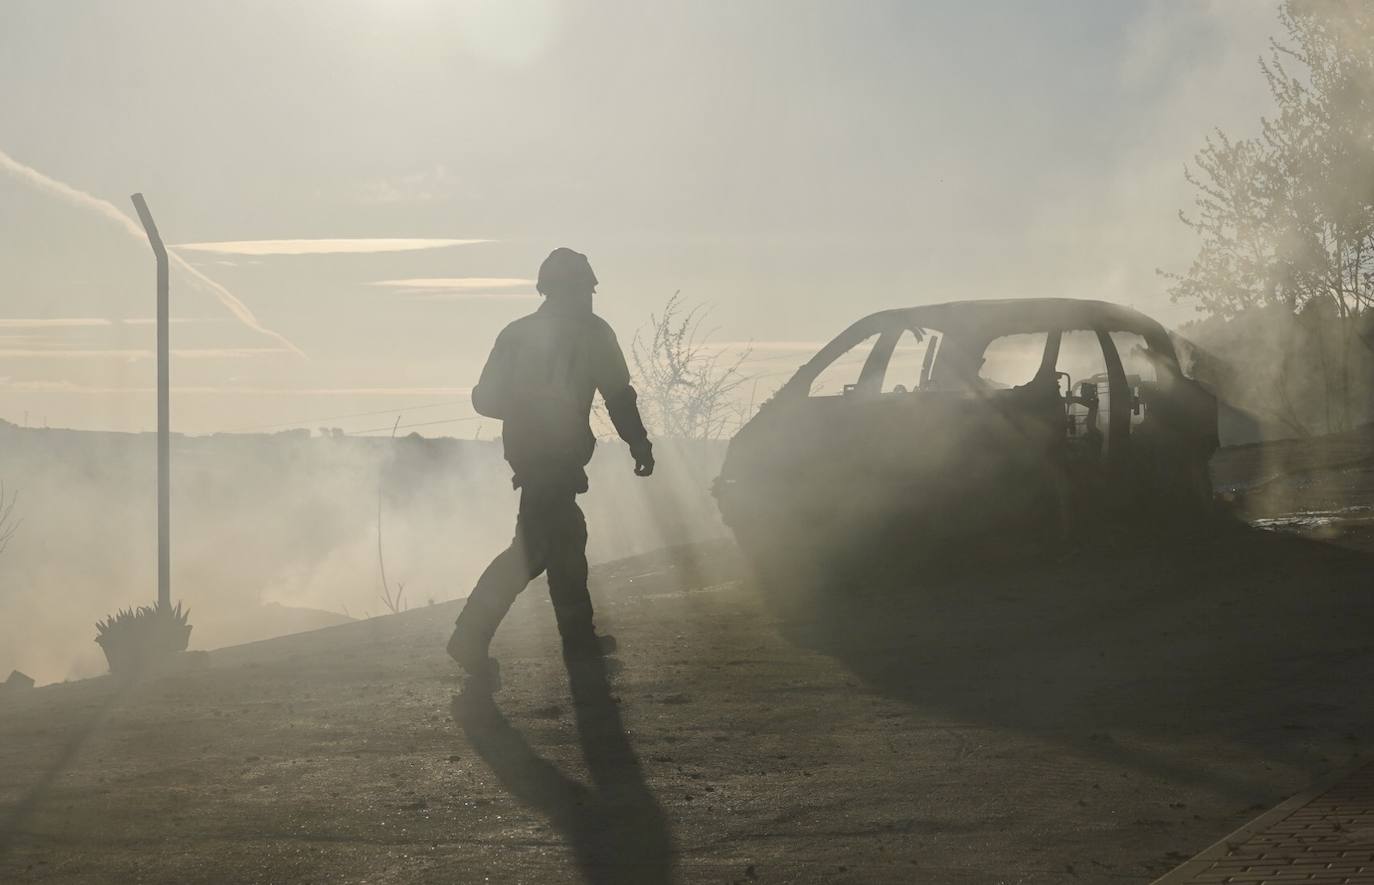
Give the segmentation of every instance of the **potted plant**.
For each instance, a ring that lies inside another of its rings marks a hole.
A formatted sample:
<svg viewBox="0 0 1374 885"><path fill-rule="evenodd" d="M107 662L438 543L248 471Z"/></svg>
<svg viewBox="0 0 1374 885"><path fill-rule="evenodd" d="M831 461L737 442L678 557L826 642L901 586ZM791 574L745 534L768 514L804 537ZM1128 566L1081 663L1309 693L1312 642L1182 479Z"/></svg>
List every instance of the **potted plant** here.
<svg viewBox="0 0 1374 885"><path fill-rule="evenodd" d="M104 651L111 673L122 674L137 672L151 663L187 648L192 627L188 622L189 610L183 610L179 602L175 606L159 604L124 609L96 623L97 633L95 640Z"/></svg>

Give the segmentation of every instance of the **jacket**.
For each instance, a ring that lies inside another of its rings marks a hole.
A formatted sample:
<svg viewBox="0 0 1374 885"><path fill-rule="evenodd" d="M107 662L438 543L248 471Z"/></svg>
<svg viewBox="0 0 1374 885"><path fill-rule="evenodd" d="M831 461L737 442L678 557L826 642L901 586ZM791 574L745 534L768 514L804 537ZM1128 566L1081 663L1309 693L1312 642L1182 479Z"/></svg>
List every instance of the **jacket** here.
<svg viewBox="0 0 1374 885"><path fill-rule="evenodd" d="M498 336L471 398L477 413L502 420L504 453L514 472L516 485L537 477L570 478L586 489L585 467L595 448L595 436L590 427L590 413L595 393L601 392L614 427L635 453L648 446L647 434L637 407L637 398L622 350L611 327L584 305L552 299L544 302L537 311L508 325Z"/></svg>

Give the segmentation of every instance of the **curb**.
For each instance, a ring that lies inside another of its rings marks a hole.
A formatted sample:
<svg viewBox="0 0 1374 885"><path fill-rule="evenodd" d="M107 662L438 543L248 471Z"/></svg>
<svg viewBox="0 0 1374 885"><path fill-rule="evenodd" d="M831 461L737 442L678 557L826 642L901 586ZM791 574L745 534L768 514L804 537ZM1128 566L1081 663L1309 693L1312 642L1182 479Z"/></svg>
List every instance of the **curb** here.
<svg viewBox="0 0 1374 885"><path fill-rule="evenodd" d="M1195 877L1206 871L1216 862L1224 858L1232 848L1264 832L1366 767L1374 764L1372 760L1359 755L1354 762L1322 778L1312 787L1286 799L1211 845L1163 876L1153 881L1150 885L1184 885L1195 882Z"/></svg>

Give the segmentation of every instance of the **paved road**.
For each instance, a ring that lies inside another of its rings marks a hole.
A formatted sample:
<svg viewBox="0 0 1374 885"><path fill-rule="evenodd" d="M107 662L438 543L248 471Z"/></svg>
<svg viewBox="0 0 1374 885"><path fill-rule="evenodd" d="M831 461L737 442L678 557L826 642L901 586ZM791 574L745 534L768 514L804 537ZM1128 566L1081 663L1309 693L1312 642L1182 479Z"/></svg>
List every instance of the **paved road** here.
<svg viewBox="0 0 1374 885"><path fill-rule="evenodd" d="M73 883L328 882L417 883L922 882L942 885L1148 883L1253 816L1350 761L1374 729L1373 557L1266 532L1161 549L1132 537L1122 547L1045 563L961 563L945 572L873 576L812 594L797 586L759 588L725 545L640 557L596 569L593 582L601 619L622 641L615 666L602 673L566 673L544 589L532 586L496 639L507 683L491 702L463 696L442 647L456 607L443 605L210 653L208 665L125 688L106 678L36 689L0 702L0 882Z"/></svg>

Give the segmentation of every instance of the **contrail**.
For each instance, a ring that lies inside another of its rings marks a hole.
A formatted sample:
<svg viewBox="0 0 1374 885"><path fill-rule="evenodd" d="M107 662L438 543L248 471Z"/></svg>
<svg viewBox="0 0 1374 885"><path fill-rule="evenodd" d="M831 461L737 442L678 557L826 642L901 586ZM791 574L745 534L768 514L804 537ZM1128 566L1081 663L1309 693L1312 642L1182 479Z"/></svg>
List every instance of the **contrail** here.
<svg viewBox="0 0 1374 885"><path fill-rule="evenodd" d="M16 160L0 149L0 169L33 186L68 202L94 211L120 226L124 231L137 240L146 244L146 232L131 218L109 202L74 188ZM168 253L171 261L193 278L214 293L218 300L240 321L250 329L274 339L299 356L306 357L305 353L281 334L263 326L249 308L226 288L208 277L175 253Z"/></svg>

